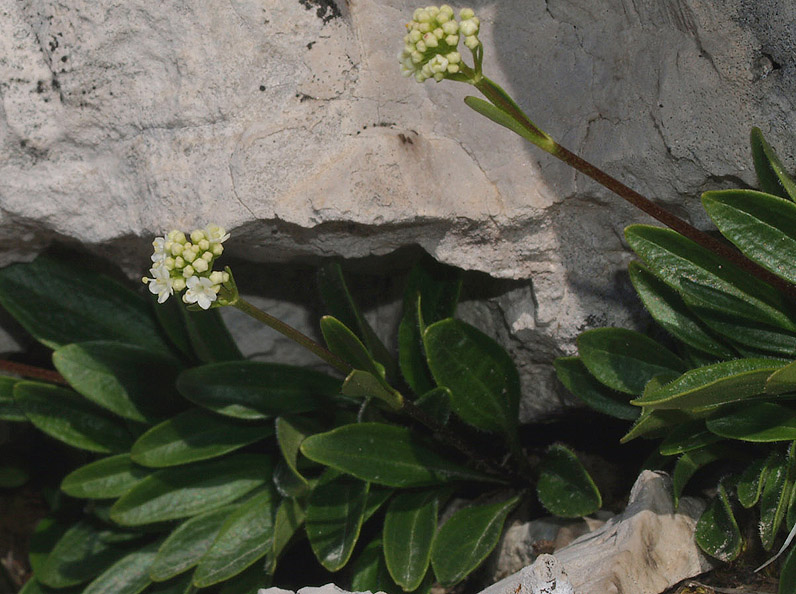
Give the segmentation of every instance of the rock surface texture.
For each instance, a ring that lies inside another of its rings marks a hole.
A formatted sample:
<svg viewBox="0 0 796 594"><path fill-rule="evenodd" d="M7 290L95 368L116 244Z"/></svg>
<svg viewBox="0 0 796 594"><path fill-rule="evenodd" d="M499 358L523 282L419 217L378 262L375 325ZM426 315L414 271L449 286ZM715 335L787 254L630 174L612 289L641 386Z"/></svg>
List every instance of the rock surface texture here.
<svg viewBox="0 0 796 594"><path fill-rule="evenodd" d="M631 492L628 505L624 512L608 521L604 525L551 555L540 555L533 564L485 589L480 594L629 594L659 594L680 581L712 569L712 563L699 549L693 539L696 523L704 508L704 502L691 498L682 498L676 511L673 503L671 481L667 475L645 470L639 477Z"/></svg>
<svg viewBox="0 0 796 594"><path fill-rule="evenodd" d="M132 275L142 273L151 237L173 227L192 228L214 220L234 233L229 249L248 260L268 262L316 262L325 257L372 258L387 274L401 262L386 257L407 246L420 246L442 261L518 283L490 303L488 331L506 343L520 364L528 398L523 405L523 421L559 403L549 363L554 356L571 351L574 337L587 326L630 324L635 318L632 293L623 271L630 258L621 231L628 222L649 221L586 179L469 110L461 101L472 90L452 82L418 84L400 77L396 58L404 23L416 6L404 0L232 0L222 3L85 0L0 0L0 264L29 257L55 239L77 242L122 260ZM757 124L793 170L796 118L795 4L770 0L547 0L473 4L482 21L486 74L506 87L539 125L570 148L684 216L703 224L697 196L702 190L753 183L747 139L750 127Z"/></svg>

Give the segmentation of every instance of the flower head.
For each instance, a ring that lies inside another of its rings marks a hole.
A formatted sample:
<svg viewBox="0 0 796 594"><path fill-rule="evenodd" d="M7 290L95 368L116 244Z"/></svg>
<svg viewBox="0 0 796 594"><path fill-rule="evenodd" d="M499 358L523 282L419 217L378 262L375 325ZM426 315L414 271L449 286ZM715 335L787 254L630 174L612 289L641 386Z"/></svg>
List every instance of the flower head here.
<svg viewBox="0 0 796 594"><path fill-rule="evenodd" d="M459 73L461 69L461 57L457 50L459 41L463 36L465 45L474 53L477 71L480 67L480 54L476 55L476 51L481 44L478 38L480 22L471 9L460 10L460 22L456 21L453 10L449 5L443 5L439 7L431 6L415 10L412 21L407 24L407 33L404 37L404 47L398 57L404 76L413 76L420 83L431 77L438 81Z"/></svg>
<svg viewBox="0 0 796 594"><path fill-rule="evenodd" d="M211 224L203 229L195 229L188 235L178 230L173 230L161 237L157 237L152 243L154 251L151 257L153 265L150 271L150 276L142 279L152 293L157 295L159 304L165 302L170 295L187 289L182 300L190 304L196 304L203 309L209 309L216 300L219 292L231 279L228 272L213 271L214 260L223 253L222 243L231 236L224 228L216 224ZM228 298L215 305L230 303Z"/></svg>

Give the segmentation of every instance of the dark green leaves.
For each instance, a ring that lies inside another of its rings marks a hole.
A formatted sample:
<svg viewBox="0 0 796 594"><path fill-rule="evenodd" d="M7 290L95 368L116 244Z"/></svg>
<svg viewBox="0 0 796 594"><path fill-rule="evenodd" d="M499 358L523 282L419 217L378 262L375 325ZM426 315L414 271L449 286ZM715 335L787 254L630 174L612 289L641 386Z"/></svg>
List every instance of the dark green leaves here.
<svg viewBox="0 0 796 594"><path fill-rule="evenodd" d="M154 317L146 300L103 275L49 256L40 256L30 263L14 264L0 270L0 303L39 341L54 349L70 343L99 340L112 340L135 345L157 352L168 352L169 348L163 339Z"/></svg>
<svg viewBox="0 0 796 594"><path fill-rule="evenodd" d="M178 376L177 387L184 396L199 405L221 414L243 419L261 419L296 412L314 410L330 404L333 397L339 394L340 382L324 374L292 366L248 361L211 364L189 370Z"/></svg>
<svg viewBox="0 0 796 594"><path fill-rule="evenodd" d="M608 388L594 377L585 366L579 357L563 357L555 360L554 365L558 378L567 389L596 411L607 415L626 420L635 420L640 413L637 408L623 402L627 397Z"/></svg>
<svg viewBox="0 0 796 594"><path fill-rule="evenodd" d="M507 352L492 339L470 325L454 319L447 319L428 326L423 335L429 367L437 384L448 388L451 392L451 406L455 413L466 422L478 428L490 431L497 431L509 436L515 435L518 414L520 390L518 372Z"/></svg>
<svg viewBox="0 0 796 594"><path fill-rule="evenodd" d="M308 437L301 446L302 453L310 459L355 476L363 480L394 487L412 487L432 485L455 480L491 480L487 476L457 464L443 457L412 436L408 428L378 423L361 423L339 427L329 432Z"/></svg>
<svg viewBox="0 0 796 594"><path fill-rule="evenodd" d="M737 558L741 551L743 542L739 528L732 511L728 495L723 485L719 483L718 492L701 516L696 527L695 537L698 544L702 549L713 557L725 562L729 562Z"/></svg>
<svg viewBox="0 0 796 594"><path fill-rule="evenodd" d="M157 471L141 481L114 504L111 510L111 518L120 524L133 526L183 518L215 509L231 502L270 480L271 466L269 457L252 454L238 454L216 460Z"/></svg>
<svg viewBox="0 0 796 594"><path fill-rule="evenodd" d="M36 382L20 381L14 387L14 395L16 404L36 427L47 434L74 447L91 451L103 453L122 452L128 450L132 442L132 437L122 422L112 417L71 390Z"/></svg>
<svg viewBox="0 0 796 594"><path fill-rule="evenodd" d="M93 499L101 499L118 497L126 492L148 474L147 470L138 466L131 461L129 454L121 454L116 456L106 457L81 467L67 475L61 483L61 489L67 494L73 497Z"/></svg>
<svg viewBox="0 0 796 594"><path fill-rule="evenodd" d="M139 347L106 341L98 341L67 345L53 352L53 364L75 390L96 404L124 418L141 422L153 420L172 412L183 402L176 392L174 382L179 370L174 360L169 357L147 351Z"/></svg>
<svg viewBox="0 0 796 594"><path fill-rule="evenodd" d="M320 563L330 571L337 571L348 562L359 535L365 512L369 484L350 477L327 471L317 484L310 497L305 519L307 533L313 552Z"/></svg>
<svg viewBox="0 0 796 594"><path fill-rule="evenodd" d="M592 375L602 383L615 390L630 394L641 394L648 381L654 376L668 372L681 373L684 369L684 363L666 348L640 333L620 328L601 328L584 332L578 338L578 348L581 359Z"/></svg>
<svg viewBox="0 0 796 594"><path fill-rule="evenodd" d="M768 193L796 201L796 183L787 175L781 162L776 154L764 138L760 130L756 127L751 130L750 137L755 170L762 190Z"/></svg>
<svg viewBox="0 0 796 594"><path fill-rule="evenodd" d="M383 544L386 563L392 579L406 591L413 591L420 585L426 573L429 564L433 539L436 531L439 493L434 491L422 491L397 494L388 507L384 522Z"/></svg>
<svg viewBox="0 0 796 594"><path fill-rule="evenodd" d="M141 436L133 445L131 451L132 459L139 464L150 467L162 467L175 466L217 457L273 435L273 430L271 426L259 424L246 424L227 419L202 410L194 408L178 415L152 428Z"/></svg>
<svg viewBox="0 0 796 594"><path fill-rule="evenodd" d="M519 498L515 497L507 501L495 504L471 507L458 511L442 526L432 546L431 562L438 580L443 586L450 586L459 582L481 564L497 544L507 515L519 503Z"/></svg>
<svg viewBox="0 0 796 594"><path fill-rule="evenodd" d="M707 427L711 432L723 437L745 441L758 442L788 441L796 439L796 412L792 409L773 403L757 403L750 405L736 408L712 417L707 421Z"/></svg>
<svg viewBox="0 0 796 594"><path fill-rule="evenodd" d="M588 473L572 451L562 445L554 445L549 449L540 466L539 476L536 488L539 500L549 512L561 517L581 517L592 513L600 508L602 502L599 491Z"/></svg>

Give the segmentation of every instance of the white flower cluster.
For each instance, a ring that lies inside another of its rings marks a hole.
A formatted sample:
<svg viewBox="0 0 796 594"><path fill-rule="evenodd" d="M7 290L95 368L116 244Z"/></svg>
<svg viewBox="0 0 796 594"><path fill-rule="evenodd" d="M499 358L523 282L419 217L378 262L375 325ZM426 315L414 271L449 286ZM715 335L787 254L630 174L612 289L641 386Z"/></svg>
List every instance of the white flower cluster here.
<svg viewBox="0 0 796 594"><path fill-rule="evenodd" d="M151 259L153 264L150 270L151 278L143 277L142 281L147 284L151 293L158 295L158 302L163 303L170 295L187 289L182 298L185 303L191 304L196 303L203 309L207 310L216 299L222 284L229 280L229 273L211 270L214 260L223 253L222 243L230 237L223 227L211 223L204 229L196 229L187 236L182 231L172 230L163 237L158 237L152 242L154 249Z"/></svg>
<svg viewBox="0 0 796 594"><path fill-rule="evenodd" d="M431 6L415 10L412 21L406 25L408 32L404 39L404 48L399 55L402 73L406 76L414 76L418 82L423 82L430 77L439 82L449 74L456 74L460 71L461 56L457 50L460 38L464 36L464 44L473 51L481 44L478 38L480 21L469 8L462 9L459 14L461 21L457 22L454 17L453 9L446 4L439 7Z"/></svg>

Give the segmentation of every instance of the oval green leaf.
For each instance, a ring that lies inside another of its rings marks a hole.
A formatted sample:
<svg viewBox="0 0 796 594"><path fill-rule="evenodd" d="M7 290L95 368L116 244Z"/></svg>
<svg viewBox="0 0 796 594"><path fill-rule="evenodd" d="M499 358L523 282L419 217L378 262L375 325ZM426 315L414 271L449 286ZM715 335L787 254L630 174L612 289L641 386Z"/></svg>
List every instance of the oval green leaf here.
<svg viewBox="0 0 796 594"><path fill-rule="evenodd" d="M753 507L759 500L768 470L768 460L764 457L760 457L752 462L743 472L739 478L736 489L738 499L742 506L747 509Z"/></svg>
<svg viewBox="0 0 796 594"><path fill-rule="evenodd" d="M321 478L310 495L305 518L307 536L316 558L328 571L336 571L342 568L349 560L358 539L364 516L367 500L369 484L347 476L327 471Z"/></svg>
<svg viewBox="0 0 796 594"><path fill-rule="evenodd" d="M636 405L658 409L691 409L717 406L758 396L764 393L766 381L771 374L784 365L782 361L766 359L740 359L718 363L689 371L679 378L662 386L657 390L645 394L640 398L631 402Z"/></svg>
<svg viewBox="0 0 796 594"><path fill-rule="evenodd" d="M0 270L0 302L33 337L54 350L69 343L99 340L112 340L135 345L157 352L170 352L147 301L106 276L58 258L43 254L30 263L14 264Z"/></svg>
<svg viewBox="0 0 796 594"><path fill-rule="evenodd" d="M262 419L284 414L309 411L328 406L340 392L340 381L324 374L295 366L248 361L216 363L195 368L182 373L177 380L177 388L189 400L212 411L229 416L244 419Z"/></svg>
<svg viewBox="0 0 796 594"><path fill-rule="evenodd" d="M719 414L707 420L707 428L714 434L727 438L753 442L764 442L787 441L796 439L796 413L793 409L772 403L764 402L739 407L729 411L723 411Z"/></svg>
<svg viewBox="0 0 796 594"><path fill-rule="evenodd" d="M129 553L115 563L90 583L82 594L106 594L112 592L116 594L138 594L147 588L152 582L149 576L149 569L156 556L159 542L154 542Z"/></svg>
<svg viewBox="0 0 796 594"><path fill-rule="evenodd" d="M507 501L489 505L475 506L463 509L451 516L439 531L432 546L431 562L438 581L444 586L451 586L461 581L481 564L498 543L506 517L519 502L519 497L515 497Z"/></svg>
<svg viewBox="0 0 796 594"><path fill-rule="evenodd" d="M429 367L437 384L448 388L451 392L451 405L454 412L464 421L480 429L501 432L511 438L516 434L520 392L519 375L513 362L504 349L495 341L472 326L461 321L449 318L426 327L423 337Z"/></svg>
<svg viewBox="0 0 796 594"><path fill-rule="evenodd" d="M572 518L585 516L594 512L600 508L602 502L600 492L589 474L572 451L561 445L553 445L548 450L540 465L539 474L536 489L539 500L545 508L556 516Z"/></svg>
<svg viewBox="0 0 796 594"><path fill-rule="evenodd" d="M777 395L792 392L796 392L796 361L793 361L771 374L766 382L765 389L767 394Z"/></svg>
<svg viewBox="0 0 796 594"><path fill-rule="evenodd" d="M219 532L223 523L238 506L234 504L195 516L181 523L162 543L149 571L151 578L155 581L162 582L180 574L195 566L210 548Z"/></svg>
<svg viewBox="0 0 796 594"><path fill-rule="evenodd" d="M343 395L360 399L375 398L383 402L394 410L400 410L403 405L403 396L395 389L385 385L385 382L367 371L353 369L346 378L342 386L341 391Z"/></svg>
<svg viewBox="0 0 796 594"><path fill-rule="evenodd" d="M743 543L739 527L731 509L729 498L723 485L719 483L718 492L703 513L697 523L695 535L696 541L701 549L713 557L728 563L737 558L741 551Z"/></svg>
<svg viewBox="0 0 796 594"><path fill-rule="evenodd" d="M148 471L133 463L129 454L121 454L115 456L107 457L88 464L77 469L66 476L61 483L61 491L73 497L91 499L103 499L119 497L148 475Z"/></svg>
<svg viewBox="0 0 796 594"><path fill-rule="evenodd" d="M690 310L679 294L637 262L631 262L628 268L631 281L644 306L656 322L674 337L700 351L722 358L733 358L735 354L732 349L722 343L710 333L699 319Z"/></svg>
<svg viewBox="0 0 796 594"><path fill-rule="evenodd" d="M15 402L33 424L43 432L73 447L101 453L111 453L128 451L132 443L132 437L124 424L71 390L39 382L19 381L14 388Z"/></svg>
<svg viewBox="0 0 796 594"><path fill-rule="evenodd" d="M354 332L334 317L328 315L321 318L320 327L329 350L354 368L366 371L379 378L384 379L385 375L385 368L373 358L367 349Z"/></svg>
<svg viewBox="0 0 796 594"><path fill-rule="evenodd" d="M432 485L456 480L495 481L493 478L450 461L415 438L407 428L379 423L361 423L339 427L329 432L310 436L301 444L301 452L310 459L354 476L362 480L393 487L414 487Z"/></svg>
<svg viewBox="0 0 796 594"><path fill-rule="evenodd" d="M273 575L277 564L282 555L297 535L305 520L305 512L304 508L297 499L289 498L284 498L280 503L275 514L272 547L265 565L266 572Z"/></svg>
<svg viewBox="0 0 796 594"><path fill-rule="evenodd" d="M697 449L701 448L721 440L721 437L707 429L703 419L697 419L679 424L672 429L665 438L659 447L660 453L665 456L670 456L680 454Z"/></svg>
<svg viewBox="0 0 796 594"><path fill-rule="evenodd" d="M377 537L366 545L352 565L351 591L360 592L386 592L392 594L402 590L393 582L387 569L382 550L381 538Z"/></svg>
<svg viewBox="0 0 796 594"><path fill-rule="evenodd" d="M783 165L775 152L767 142L758 128L754 127L751 132L750 137L755 170L762 190L765 192L796 201L796 182L788 176Z"/></svg>
<svg viewBox="0 0 796 594"><path fill-rule="evenodd" d="M274 515L278 501L274 492L269 488L257 494L231 514L225 521L211 547L201 559L193 575L193 584L201 589L221 582L239 574L271 550L273 542Z"/></svg>
<svg viewBox="0 0 796 594"><path fill-rule="evenodd" d="M611 390L602 383L596 380L583 363L579 357L560 357L554 361L554 365L558 379L573 394L593 409L606 415L625 420L634 420L638 418L639 412L638 408L626 403L627 397L616 391Z"/></svg>
<svg viewBox="0 0 796 594"><path fill-rule="evenodd" d="M124 418L141 422L147 422L161 418L184 406L184 402L175 391L174 383L180 368L172 358L145 350L140 347L107 341L94 341L63 346L53 353L53 364L75 390L94 403Z"/></svg>
<svg viewBox="0 0 796 594"><path fill-rule="evenodd" d="M610 388L624 393L640 395L648 381L657 375L668 372L681 373L686 369L683 361L657 342L642 334L634 331L620 328L599 328L584 332L576 339L581 360L592 375L599 381Z"/></svg>
<svg viewBox="0 0 796 594"><path fill-rule="evenodd" d="M132 460L140 465L155 468L175 466L217 457L241 448L247 445L273 435L273 428L267 425L247 424L222 417L194 407L148 430L133 445L131 451Z"/></svg>
<svg viewBox="0 0 796 594"><path fill-rule="evenodd" d="M231 502L269 481L271 474L271 459L267 456L252 454L238 454L232 456L175 468L169 468L157 471L144 479L119 499L111 509L111 518L119 524L133 526L184 518L218 508Z"/></svg>
<svg viewBox="0 0 796 594"><path fill-rule="evenodd" d="M699 469L711 463L724 458L730 458L729 450L721 444L713 444L699 449L690 451L680 456L675 464L672 474L673 491L675 504L678 502L686 485Z"/></svg>
<svg viewBox="0 0 796 594"><path fill-rule="evenodd" d="M433 539L436 533L439 496L437 491L402 492L395 496L388 507L384 520L383 541L384 554L387 567L394 582L402 587L404 591L410 592L418 588L423 580L429 566Z"/></svg>
<svg viewBox="0 0 796 594"><path fill-rule="evenodd" d="M792 452L787 458L780 455L772 456L767 465L767 471L763 488L760 499L760 514L759 529L762 547L767 551L771 550L786 514L787 508L790 498L790 492L793 486L792 468L793 459Z"/></svg>

